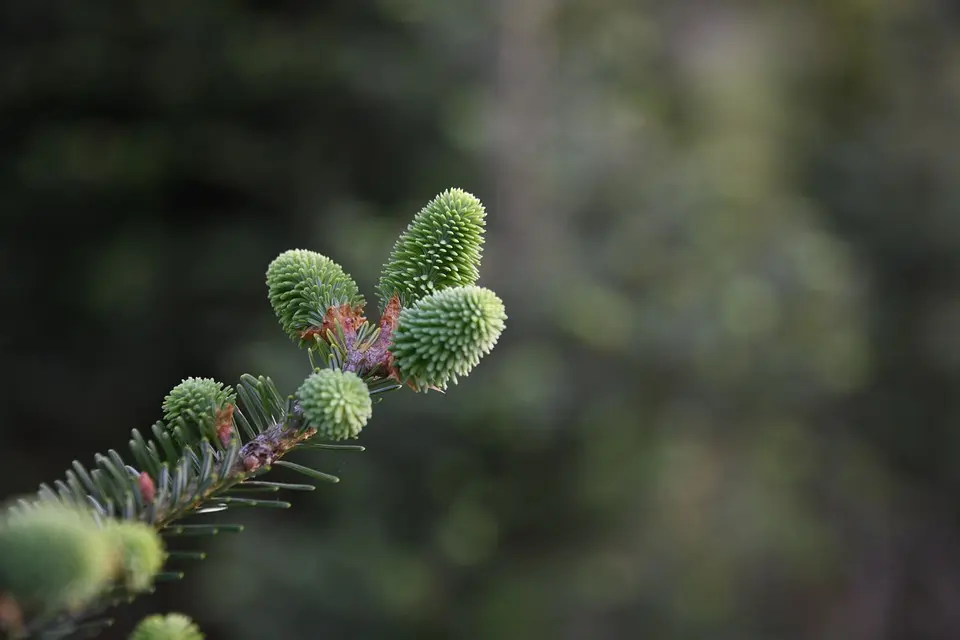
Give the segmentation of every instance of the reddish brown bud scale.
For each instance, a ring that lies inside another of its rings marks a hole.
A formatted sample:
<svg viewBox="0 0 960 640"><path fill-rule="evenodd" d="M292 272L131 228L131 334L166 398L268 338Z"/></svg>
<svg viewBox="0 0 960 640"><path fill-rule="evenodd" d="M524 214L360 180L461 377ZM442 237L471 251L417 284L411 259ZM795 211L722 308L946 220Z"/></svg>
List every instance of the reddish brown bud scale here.
<svg viewBox="0 0 960 640"><path fill-rule="evenodd" d="M236 406L232 404L227 404L216 414L216 432L218 440L224 448L228 447L232 441L234 432L233 415Z"/></svg>
<svg viewBox="0 0 960 640"><path fill-rule="evenodd" d="M313 326L301 332L300 335L301 340L306 341L312 340L314 336L319 336L324 337L324 333L322 328L320 327Z"/></svg>
<svg viewBox="0 0 960 640"><path fill-rule="evenodd" d="M343 305L328 308L325 314L322 326L322 336L326 336L328 330L335 330L339 326L347 337L355 336L357 328L367 321L362 312L362 307L358 306L352 306L348 304L341 304Z"/></svg>
<svg viewBox="0 0 960 640"><path fill-rule="evenodd" d="M329 307L326 312L321 326L312 326L300 332L300 340L309 342L317 336L322 340L329 342L330 331L336 332L337 326L341 329L349 345L353 344L357 329L367 320L363 315L363 306L346 304Z"/></svg>
<svg viewBox="0 0 960 640"><path fill-rule="evenodd" d="M388 378L394 378L400 381L398 373L393 363L393 357L389 350L392 339L392 335L397 325L401 308L398 296L394 295L385 307L378 323L379 333L375 342L371 343L364 353L367 370L376 370L382 375Z"/></svg>
<svg viewBox="0 0 960 640"><path fill-rule="evenodd" d="M150 475L145 471L140 473L138 480L139 488L144 504L152 504L156 497L156 487Z"/></svg>
<svg viewBox="0 0 960 640"><path fill-rule="evenodd" d="M382 332L386 332L389 336L397 325L401 309L401 306L398 295L394 295L385 307L379 322L379 326Z"/></svg>

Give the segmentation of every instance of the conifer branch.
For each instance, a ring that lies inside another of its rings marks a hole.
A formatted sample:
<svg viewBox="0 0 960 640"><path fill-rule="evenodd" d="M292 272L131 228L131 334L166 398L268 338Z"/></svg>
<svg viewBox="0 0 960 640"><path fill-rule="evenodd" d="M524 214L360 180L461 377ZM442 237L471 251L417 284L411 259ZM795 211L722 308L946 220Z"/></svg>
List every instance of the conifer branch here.
<svg viewBox="0 0 960 640"><path fill-rule="evenodd" d="M476 286L483 238L484 209L475 197L457 189L444 192L425 207L398 240L380 279L381 316L374 326L363 315L364 300L352 278L331 259L307 250L286 251L267 268L268 298L284 331L300 348L306 348L311 371L294 395L283 397L269 378L244 375L235 389L211 379L186 378L163 399L163 420L153 425L146 437L134 428L129 445L136 466L127 463L114 449L95 457L91 470L75 461L63 480L41 486L37 496L18 500L0 514L0 633L8 638L40 638L47 640L94 635L112 623L101 616L106 609L152 590L155 583L182 579L184 572L162 566L167 562L203 560L205 553L168 550L165 543L182 536L209 536L244 530L242 525L181 523L192 516L233 509L290 507L290 502L257 497L264 493L311 490L315 485L271 482L259 479L274 466L286 467L316 482L340 482L336 476L283 459L298 449L362 451L363 447L336 442L358 437L371 416L375 397L407 386L417 391L440 390L469 373L495 344L506 322L503 304L492 291ZM130 640L201 640L202 634L185 615L173 614L144 618Z"/></svg>

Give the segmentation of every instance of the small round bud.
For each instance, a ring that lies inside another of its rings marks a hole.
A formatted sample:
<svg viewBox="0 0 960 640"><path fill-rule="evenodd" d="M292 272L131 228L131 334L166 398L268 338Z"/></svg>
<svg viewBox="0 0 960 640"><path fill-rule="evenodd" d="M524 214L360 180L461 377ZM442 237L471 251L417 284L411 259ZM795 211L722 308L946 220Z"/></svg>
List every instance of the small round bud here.
<svg viewBox="0 0 960 640"><path fill-rule="evenodd" d="M193 444L205 437L215 443L222 442L217 428L224 418L231 420L232 410L229 406L235 402L236 395L231 387L209 378L197 378L191 377L185 379L173 388L163 401L164 421L170 430L180 426L184 444Z"/></svg>
<svg viewBox="0 0 960 640"><path fill-rule="evenodd" d="M423 208L395 243L389 261L384 266L379 285L379 296L384 307L394 295L398 295L402 307L410 306L420 299L437 291L450 287L472 285L477 281L484 239L485 211L481 202L471 194L459 189L451 189L442 193Z"/></svg>
<svg viewBox="0 0 960 640"><path fill-rule="evenodd" d="M127 521L112 521L107 525L106 531L120 550L121 556L120 568L121 578L128 590L132 592L142 592L148 590L152 583L154 577L164 564L165 557L163 541L155 529L141 522Z"/></svg>
<svg viewBox="0 0 960 640"><path fill-rule="evenodd" d="M190 618L182 614L176 613L171 613L166 615L152 615L145 618L140 622L129 637L129 640L203 640L204 636Z"/></svg>
<svg viewBox="0 0 960 640"><path fill-rule="evenodd" d="M269 301L284 330L292 340L301 346L309 346L310 342L304 339L304 331L322 326L324 317L329 308L344 305L352 307L363 306L364 301L354 280L336 263L327 257L312 251L296 249L281 253L268 267L266 275Z"/></svg>
<svg viewBox="0 0 960 640"><path fill-rule="evenodd" d="M115 549L88 511L57 503L41 503L9 511L0 517L0 593L8 593L25 609L37 611L80 608L105 589L116 567Z"/></svg>
<svg viewBox="0 0 960 640"><path fill-rule="evenodd" d="M358 437L361 430L372 415L372 403L367 386L361 378L354 373L330 369L324 369L310 375L303 383L297 393L304 414L308 420L318 431L317 436L324 439L339 440Z"/></svg>
<svg viewBox="0 0 960 640"><path fill-rule="evenodd" d="M493 348L505 326L506 313L502 302L491 290L474 286L447 289L423 298L416 305L401 311L391 347L394 362L402 378L420 388L434 387L442 389L450 382L457 383L457 376L466 376L479 362L480 358Z"/></svg>

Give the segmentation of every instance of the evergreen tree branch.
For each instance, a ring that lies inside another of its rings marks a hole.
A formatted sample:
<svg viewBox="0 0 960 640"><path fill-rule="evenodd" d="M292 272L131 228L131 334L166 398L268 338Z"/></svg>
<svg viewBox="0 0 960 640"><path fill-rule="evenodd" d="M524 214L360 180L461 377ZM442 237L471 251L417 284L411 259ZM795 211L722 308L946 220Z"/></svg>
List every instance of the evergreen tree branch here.
<svg viewBox="0 0 960 640"><path fill-rule="evenodd" d="M312 370L294 395L283 397L269 378L243 375L235 390L212 379L186 378L163 401L163 420L153 425L147 438L134 428L129 445L136 466L127 463L114 449L96 457L90 470L76 460L61 481L42 485L36 497L19 500L0 515L0 629L7 638L40 638L47 640L94 635L112 622L100 617L107 609L151 590L155 583L183 578L183 572L163 568L165 561L198 560L205 554L165 549L164 541L183 536L207 536L242 531L242 525L181 523L191 516L234 509L290 507L290 502L250 496L284 490L312 490L314 485L269 482L259 479L274 466L286 467L314 481L339 482L337 476L283 459L297 449L364 450L338 441L357 438L372 414L373 398L406 386L418 391L441 390L469 373L497 341L506 320L502 301L491 291L474 285L478 275L485 214L482 204L470 194L454 189L443 193L425 207L398 240L380 279L381 317L374 326L363 315L364 300L352 278L331 259L307 250L286 251L267 268L268 298L284 331L299 347L306 347ZM134 640L200 640L203 636L185 615L147 617L130 637Z"/></svg>

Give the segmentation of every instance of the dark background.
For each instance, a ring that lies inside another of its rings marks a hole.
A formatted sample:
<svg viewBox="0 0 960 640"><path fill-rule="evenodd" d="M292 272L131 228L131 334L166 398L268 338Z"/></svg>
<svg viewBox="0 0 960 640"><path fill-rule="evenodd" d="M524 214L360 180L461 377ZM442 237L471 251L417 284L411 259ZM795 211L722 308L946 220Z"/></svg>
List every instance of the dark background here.
<svg viewBox="0 0 960 640"><path fill-rule="evenodd" d="M189 374L235 382L242 372L270 375L289 393L308 372L307 359L285 337L270 313L263 281L267 262L288 247L317 249L342 263L373 301L375 280L397 234L426 201L450 185L468 189L488 204L488 233L482 282L503 296L510 318L501 343L468 379L445 395L391 394L362 434L367 453L300 458L342 476L342 484L295 496L291 511L237 514L247 532L205 542L210 558L118 614L117 639L147 612L180 610L196 618L210 638L428 638L897 639L960 638L960 10L948 1L794 0L783 1L585 0L302 2L8 0L0 5L0 255L3 494L13 496L60 477L73 458L90 464L95 451L125 450L130 428L150 426L168 389Z"/></svg>

